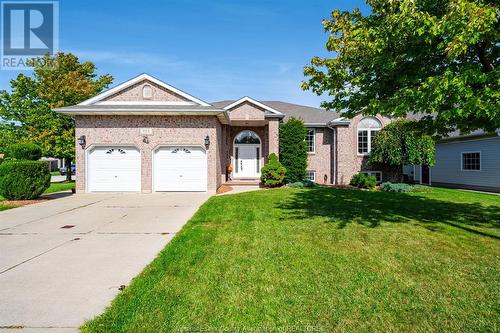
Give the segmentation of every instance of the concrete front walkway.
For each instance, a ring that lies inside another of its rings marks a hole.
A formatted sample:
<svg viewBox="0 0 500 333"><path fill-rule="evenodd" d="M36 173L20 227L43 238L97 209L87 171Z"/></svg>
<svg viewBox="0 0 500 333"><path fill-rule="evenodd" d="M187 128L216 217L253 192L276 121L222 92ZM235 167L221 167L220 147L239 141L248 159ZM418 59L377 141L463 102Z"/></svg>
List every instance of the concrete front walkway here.
<svg viewBox="0 0 500 333"><path fill-rule="evenodd" d="M24 207L0 212L0 333L12 332L73 332L87 319L99 315L118 293L120 285L127 285L158 253L182 227L209 195L202 193L167 193L163 194L81 194Z"/></svg>

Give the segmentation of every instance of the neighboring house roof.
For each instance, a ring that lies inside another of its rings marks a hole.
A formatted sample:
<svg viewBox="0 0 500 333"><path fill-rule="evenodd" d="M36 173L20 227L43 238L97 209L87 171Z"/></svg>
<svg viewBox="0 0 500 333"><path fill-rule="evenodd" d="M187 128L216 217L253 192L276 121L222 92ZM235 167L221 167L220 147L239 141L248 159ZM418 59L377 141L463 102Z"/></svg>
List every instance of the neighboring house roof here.
<svg viewBox="0 0 500 333"><path fill-rule="evenodd" d="M259 101L264 105L277 111L285 115L285 120L291 117L301 118L307 126L326 126L329 122L339 118L339 113L328 111L324 109L306 106L290 103L279 101ZM212 103L212 107L225 108L235 103L235 100L226 100Z"/></svg>
<svg viewBox="0 0 500 333"><path fill-rule="evenodd" d="M479 129L474 131L467 133L462 134L460 130L456 130L451 132L447 134L447 136L442 138L441 141L454 140L461 139L459 140L473 139L479 137L495 135L495 133L489 133L481 129ZM415 114L407 114L407 118L411 119L420 120L425 117L433 117L437 115L436 113L428 114L420 113ZM500 129L497 129L496 134L500 136Z"/></svg>

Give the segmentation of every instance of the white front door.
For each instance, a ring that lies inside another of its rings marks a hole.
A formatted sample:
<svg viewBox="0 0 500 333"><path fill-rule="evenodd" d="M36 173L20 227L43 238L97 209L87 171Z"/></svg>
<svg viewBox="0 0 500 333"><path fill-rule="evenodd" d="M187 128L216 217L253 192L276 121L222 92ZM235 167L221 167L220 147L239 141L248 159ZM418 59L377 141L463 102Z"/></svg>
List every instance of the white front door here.
<svg viewBox="0 0 500 333"><path fill-rule="evenodd" d="M108 147L95 147L90 150L87 156L87 191L91 192L110 191L114 192L137 191L141 191L141 153L137 148L124 146L125 147L112 146Z"/></svg>
<svg viewBox="0 0 500 333"><path fill-rule="evenodd" d="M234 152L234 178L256 178L260 177L261 160L260 159L261 152L260 151L260 145L241 144L239 145L235 145Z"/></svg>
<svg viewBox="0 0 500 333"><path fill-rule="evenodd" d="M153 173L154 183L154 191L207 191L207 158L205 150L200 147L186 147L180 146L178 147L160 147L154 153Z"/></svg>

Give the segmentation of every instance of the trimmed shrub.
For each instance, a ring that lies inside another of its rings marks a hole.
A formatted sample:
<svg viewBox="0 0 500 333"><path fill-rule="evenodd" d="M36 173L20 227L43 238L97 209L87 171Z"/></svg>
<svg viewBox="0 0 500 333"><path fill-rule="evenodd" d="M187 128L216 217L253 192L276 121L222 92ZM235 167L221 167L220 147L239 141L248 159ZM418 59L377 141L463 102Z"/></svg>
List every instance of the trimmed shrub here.
<svg viewBox="0 0 500 333"><path fill-rule="evenodd" d="M17 143L9 146L8 149L8 156L10 159L25 160L30 160L34 161L39 160L42 156L42 152L41 148L37 145L33 143Z"/></svg>
<svg viewBox="0 0 500 333"><path fill-rule="evenodd" d="M404 183L397 183L385 182L381 184L381 187L382 191L389 192L400 192L398 193L410 192L414 191L414 187L408 184Z"/></svg>
<svg viewBox="0 0 500 333"><path fill-rule="evenodd" d="M305 180L301 183L303 183L304 187L312 187L316 186L316 183L313 182L309 180Z"/></svg>
<svg viewBox="0 0 500 333"><path fill-rule="evenodd" d="M315 183L309 180L305 180L301 182L296 182L288 184L289 187L292 188L307 188L312 187L316 185Z"/></svg>
<svg viewBox="0 0 500 333"><path fill-rule="evenodd" d="M350 185L355 186L359 188L371 189L375 188L375 187L377 183L376 179L374 176L370 176L364 173L358 173L353 176L351 180Z"/></svg>
<svg viewBox="0 0 500 333"><path fill-rule="evenodd" d="M40 196L50 185L51 175L46 162L42 161L15 161L6 161L0 165L0 195L10 200L21 200L34 199Z"/></svg>
<svg viewBox="0 0 500 333"><path fill-rule="evenodd" d="M279 132L280 138L279 144L280 156L280 161L286 169L286 177L285 181L288 183L300 182L306 178L307 159L308 155L307 150L307 145L306 140L307 130L302 120L291 117L287 122L281 124Z"/></svg>
<svg viewBox="0 0 500 333"><path fill-rule="evenodd" d="M275 187L283 185L287 171L285 167L280 163L276 154L273 153L269 155L267 164L261 169L261 180L266 187Z"/></svg>

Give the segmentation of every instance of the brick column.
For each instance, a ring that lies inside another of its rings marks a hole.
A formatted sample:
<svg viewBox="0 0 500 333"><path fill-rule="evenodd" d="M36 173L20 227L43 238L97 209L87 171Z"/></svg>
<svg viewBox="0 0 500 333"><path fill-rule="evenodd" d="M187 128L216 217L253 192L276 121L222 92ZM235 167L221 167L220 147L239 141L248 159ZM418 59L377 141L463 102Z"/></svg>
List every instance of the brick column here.
<svg viewBox="0 0 500 333"><path fill-rule="evenodd" d="M268 124L268 130L269 154L274 153L279 156L279 119L269 119Z"/></svg>

